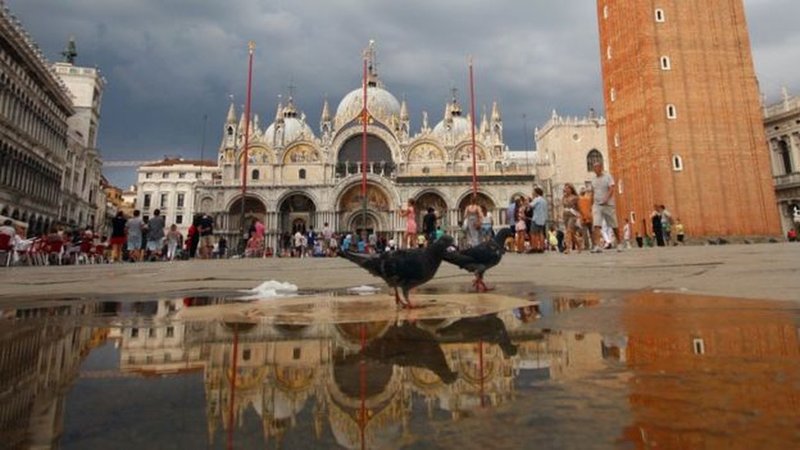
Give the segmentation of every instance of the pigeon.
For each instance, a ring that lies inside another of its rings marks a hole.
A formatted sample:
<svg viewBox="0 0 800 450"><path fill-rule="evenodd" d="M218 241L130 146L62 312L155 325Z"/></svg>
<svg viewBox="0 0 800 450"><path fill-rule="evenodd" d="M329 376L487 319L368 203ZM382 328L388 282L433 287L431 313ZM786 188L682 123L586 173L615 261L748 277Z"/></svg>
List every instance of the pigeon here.
<svg viewBox="0 0 800 450"><path fill-rule="evenodd" d="M409 249L399 250L377 254L361 254L343 250L339 255L362 267L375 276L382 278L390 287L394 288L396 304L409 308L414 307L408 297L409 290L425 283L432 279L440 266L442 259L454 242L452 237L445 235L425 248L421 249ZM398 288L402 290L403 300L399 299Z"/></svg>
<svg viewBox="0 0 800 450"><path fill-rule="evenodd" d="M475 280L473 284L478 292L484 292L488 290L483 281L483 275L489 269L499 264L505 251L505 241L514 234L509 228L504 228L497 233L495 237L476 246L460 251L452 251L445 254L444 260L461 268L475 274Z"/></svg>

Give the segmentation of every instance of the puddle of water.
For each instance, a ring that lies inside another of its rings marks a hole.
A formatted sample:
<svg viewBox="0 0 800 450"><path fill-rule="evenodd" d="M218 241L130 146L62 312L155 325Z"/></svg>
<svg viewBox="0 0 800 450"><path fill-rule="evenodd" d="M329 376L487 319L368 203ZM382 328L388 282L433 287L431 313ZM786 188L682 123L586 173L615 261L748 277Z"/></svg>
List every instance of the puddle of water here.
<svg viewBox="0 0 800 450"><path fill-rule="evenodd" d="M350 300L346 292L321 297L319 293L300 292L316 302L290 299L248 322L227 321L190 314L194 311L224 311L250 305L219 298L192 298L128 302L45 300L2 310L0 324L0 441L9 447L117 448L168 447L245 448L275 445L290 448L554 448L765 448L799 448L800 440L800 314L793 304L648 293L623 296L591 293L545 294L526 284L501 286L493 296L479 297L458 286L421 290L414 295L438 300L414 316L384 314L393 303L385 293ZM368 322L351 321L351 308L381 319ZM506 304L515 298L518 306L483 315L483 308Z"/></svg>

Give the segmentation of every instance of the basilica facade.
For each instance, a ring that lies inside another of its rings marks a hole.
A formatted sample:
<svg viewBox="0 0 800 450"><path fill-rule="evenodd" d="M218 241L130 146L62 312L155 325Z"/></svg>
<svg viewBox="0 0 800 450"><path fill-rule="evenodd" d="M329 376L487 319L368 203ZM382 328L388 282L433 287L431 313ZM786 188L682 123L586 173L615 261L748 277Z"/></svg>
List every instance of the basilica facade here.
<svg viewBox="0 0 800 450"><path fill-rule="evenodd" d="M472 142L471 121L455 96L444 106L444 115L438 123L430 124L425 111L417 131L412 131L408 104L388 91L370 63L367 82L367 114L366 215L363 211L362 183L363 87L354 90L343 97L334 111L325 99L316 134L290 97L278 106L272 123L263 128L256 114L247 125L243 114L238 118L233 103L229 108L218 155L219 171L212 182L197 187L195 210L212 214L216 220L218 234L226 235L232 245L236 245L241 234L242 209L247 227L254 217L261 219L267 228L267 245L277 249L281 235L312 227L319 231L327 222L335 231L373 230L396 238L405 228L405 219L398 213L410 198L416 201L417 223L422 224L421 217L430 206L436 210L443 230L454 234L458 231L464 209L472 197ZM495 103L483 113L475 131L476 162L479 185L477 201L486 212L492 213L496 227L505 224L505 208L513 196L532 192L534 176L511 157L503 139L503 123L499 106ZM242 174L246 176L247 191L243 197ZM249 144L246 152L244 144L246 124Z"/></svg>

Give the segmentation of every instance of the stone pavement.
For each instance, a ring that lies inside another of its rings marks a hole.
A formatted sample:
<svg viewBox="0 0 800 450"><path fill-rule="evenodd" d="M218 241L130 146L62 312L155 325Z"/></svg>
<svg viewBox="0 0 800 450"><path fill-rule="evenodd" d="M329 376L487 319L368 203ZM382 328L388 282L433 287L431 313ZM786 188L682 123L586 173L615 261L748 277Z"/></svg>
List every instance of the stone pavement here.
<svg viewBox="0 0 800 450"><path fill-rule="evenodd" d="M501 264L486 275L487 284L518 282L532 283L543 290L560 291L608 291L655 290L758 299L800 300L800 243L680 247L656 249L634 249L620 253L582 254L507 255ZM30 298L96 297L101 296L158 298L188 294L218 293L251 288L269 279L294 283L302 289L337 289L366 284L383 286L382 281L345 260L338 258L307 258L303 259L269 258L158 263L0 268L0 304ZM472 276L444 262L431 286L442 286L460 283L469 286Z"/></svg>

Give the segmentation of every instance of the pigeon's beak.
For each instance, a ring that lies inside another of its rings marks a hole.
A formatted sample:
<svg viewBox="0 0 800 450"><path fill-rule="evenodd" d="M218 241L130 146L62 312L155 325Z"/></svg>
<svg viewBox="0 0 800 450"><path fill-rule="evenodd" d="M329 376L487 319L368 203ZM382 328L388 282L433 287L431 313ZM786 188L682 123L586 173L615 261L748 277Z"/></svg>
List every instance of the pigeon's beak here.
<svg viewBox="0 0 800 450"><path fill-rule="evenodd" d="M454 246L449 246L447 249L448 252L453 252L457 251L457 248Z"/></svg>

